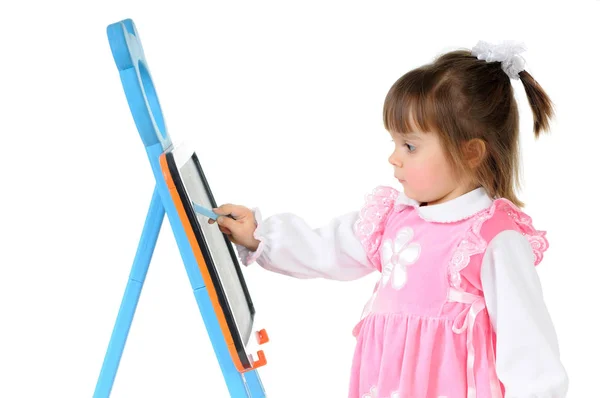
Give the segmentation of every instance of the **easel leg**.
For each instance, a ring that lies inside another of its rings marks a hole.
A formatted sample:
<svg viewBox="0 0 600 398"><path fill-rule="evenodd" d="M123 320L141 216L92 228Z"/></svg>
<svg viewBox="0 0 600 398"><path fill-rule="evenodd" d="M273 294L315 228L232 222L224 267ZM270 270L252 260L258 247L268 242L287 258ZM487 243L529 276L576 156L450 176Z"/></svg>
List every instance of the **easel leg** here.
<svg viewBox="0 0 600 398"><path fill-rule="evenodd" d="M148 270L162 224L165 212L158 190L155 188L150 205L129 278L108 347L94 394L94 398L106 398L110 395L134 315Z"/></svg>

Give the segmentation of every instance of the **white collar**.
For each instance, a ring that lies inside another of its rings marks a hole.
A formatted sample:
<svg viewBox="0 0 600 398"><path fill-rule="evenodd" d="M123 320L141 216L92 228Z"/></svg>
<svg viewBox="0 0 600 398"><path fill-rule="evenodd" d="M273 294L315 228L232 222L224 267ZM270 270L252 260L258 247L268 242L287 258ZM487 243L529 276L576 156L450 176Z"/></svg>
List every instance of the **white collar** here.
<svg viewBox="0 0 600 398"><path fill-rule="evenodd" d="M415 208L423 219L427 221L440 222L453 222L465 219L488 207L492 204L493 200L489 197L484 188L479 187L461 196L439 204L424 206L420 206L419 202L409 198L401 192L396 200L396 204L404 204Z"/></svg>

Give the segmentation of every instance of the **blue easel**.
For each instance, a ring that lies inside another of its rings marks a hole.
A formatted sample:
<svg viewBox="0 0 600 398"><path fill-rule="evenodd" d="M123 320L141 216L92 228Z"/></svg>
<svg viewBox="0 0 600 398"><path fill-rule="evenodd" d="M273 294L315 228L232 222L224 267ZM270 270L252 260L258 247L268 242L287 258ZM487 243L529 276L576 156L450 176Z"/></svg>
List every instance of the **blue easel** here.
<svg viewBox="0 0 600 398"><path fill-rule="evenodd" d="M162 224L166 212L211 342L231 397L261 398L266 396L256 369L241 373L236 368L229 352L212 303L210 299L189 241L169 191L159 163L160 156L173 145L166 128L157 94L154 88L139 36L132 20L128 19L108 26L107 31L110 46L134 121L144 144L156 182L156 184L131 271L96 387L93 398L104 398L110 395L130 328Z"/></svg>

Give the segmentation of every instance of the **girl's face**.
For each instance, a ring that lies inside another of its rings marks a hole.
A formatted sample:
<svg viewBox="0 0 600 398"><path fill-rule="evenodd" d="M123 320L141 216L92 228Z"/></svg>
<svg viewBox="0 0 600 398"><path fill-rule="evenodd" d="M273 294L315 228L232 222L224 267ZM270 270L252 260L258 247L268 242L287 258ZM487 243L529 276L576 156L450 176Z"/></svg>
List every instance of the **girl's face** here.
<svg viewBox="0 0 600 398"><path fill-rule="evenodd" d="M414 200L430 205L443 202L459 196L468 191L459 181L452 169L451 165L446 157L437 134L433 133L414 132L403 134L391 132L395 148L388 160L394 167L394 175L403 186L405 195Z"/></svg>

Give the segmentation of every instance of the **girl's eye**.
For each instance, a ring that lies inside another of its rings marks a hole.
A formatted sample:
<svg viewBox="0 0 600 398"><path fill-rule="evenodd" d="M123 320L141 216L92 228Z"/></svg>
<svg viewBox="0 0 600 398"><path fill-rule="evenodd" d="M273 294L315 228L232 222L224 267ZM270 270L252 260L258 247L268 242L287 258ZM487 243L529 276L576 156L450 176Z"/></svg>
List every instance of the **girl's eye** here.
<svg viewBox="0 0 600 398"><path fill-rule="evenodd" d="M412 145L407 143L405 144L408 149L409 152L413 152L416 148Z"/></svg>

